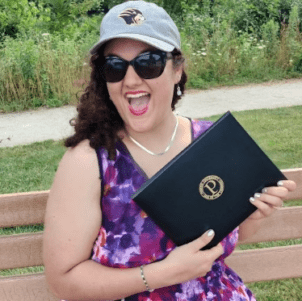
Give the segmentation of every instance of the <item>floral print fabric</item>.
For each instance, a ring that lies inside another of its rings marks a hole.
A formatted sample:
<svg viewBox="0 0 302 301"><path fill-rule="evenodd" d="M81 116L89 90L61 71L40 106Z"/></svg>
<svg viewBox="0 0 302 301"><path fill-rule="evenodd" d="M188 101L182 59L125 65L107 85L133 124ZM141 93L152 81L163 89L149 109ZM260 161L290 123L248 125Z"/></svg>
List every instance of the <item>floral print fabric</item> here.
<svg viewBox="0 0 302 301"><path fill-rule="evenodd" d="M92 259L97 262L108 267L121 268L136 267L158 261L166 257L176 246L163 232L131 198L134 193L148 178L135 162L122 142L118 142L116 147L117 153L115 160L109 160L107 151L103 148L97 149L102 180L102 198L101 202L102 212L102 225L93 248ZM166 301L170 300L189 301L205 300L210 301L237 301L256 300L251 292L243 283L239 276L224 263L224 258L230 255L234 249L238 238L238 229L234 229L221 243L224 249L224 254L215 261L211 270L206 276L175 285L158 289L151 292L144 292L126 298L127 301L142 301L147 300ZM207 130L212 125L210 121L191 120L193 140Z"/></svg>

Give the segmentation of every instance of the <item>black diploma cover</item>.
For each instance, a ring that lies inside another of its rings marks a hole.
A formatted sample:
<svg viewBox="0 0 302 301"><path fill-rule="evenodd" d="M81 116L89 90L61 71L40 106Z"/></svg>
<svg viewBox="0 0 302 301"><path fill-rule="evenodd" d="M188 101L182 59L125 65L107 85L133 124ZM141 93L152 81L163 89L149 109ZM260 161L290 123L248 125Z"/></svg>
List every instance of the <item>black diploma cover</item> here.
<svg viewBox="0 0 302 301"><path fill-rule="evenodd" d="M250 203L249 198L266 187L276 185L278 181L287 179L265 154L237 121L230 112L227 112L205 132L195 140L186 148L150 179L133 195L133 199L174 242L178 246L189 242L197 238L210 228L215 231L214 239L202 249L207 249L216 245L250 215L255 211L256 207Z"/></svg>

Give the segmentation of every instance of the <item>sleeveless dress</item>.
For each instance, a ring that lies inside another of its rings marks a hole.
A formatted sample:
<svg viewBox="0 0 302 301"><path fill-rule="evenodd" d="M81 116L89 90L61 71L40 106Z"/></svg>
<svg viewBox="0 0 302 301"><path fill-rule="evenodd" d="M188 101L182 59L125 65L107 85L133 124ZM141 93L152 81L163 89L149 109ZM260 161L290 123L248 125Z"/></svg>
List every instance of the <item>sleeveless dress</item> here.
<svg viewBox="0 0 302 301"><path fill-rule="evenodd" d="M163 232L131 198L134 193L148 178L136 163L123 143L119 141L116 146L116 160L109 160L107 151L102 148L97 150L102 181L102 196L101 200L102 216L102 225L92 251L92 260L109 267L118 268L126 268L137 267L164 259L176 246ZM206 276L175 285L154 290L151 294L147 291L122 299L128 301L142 301L146 300L163 301L177 300L182 301L196 301L200 300L215 301L255 301L253 294L244 284L239 276L224 263L224 258L231 254L235 247L238 237L238 227L228 235L221 243L225 253L215 261L210 272ZM192 139L195 139L212 125L212 122L191 120Z"/></svg>

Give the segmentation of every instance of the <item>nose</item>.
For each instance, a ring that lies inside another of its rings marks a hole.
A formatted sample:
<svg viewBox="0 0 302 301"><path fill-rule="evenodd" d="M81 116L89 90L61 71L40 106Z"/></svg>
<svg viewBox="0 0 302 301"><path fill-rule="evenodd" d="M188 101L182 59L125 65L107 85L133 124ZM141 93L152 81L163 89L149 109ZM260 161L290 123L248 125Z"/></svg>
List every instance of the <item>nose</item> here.
<svg viewBox="0 0 302 301"><path fill-rule="evenodd" d="M124 83L125 85L130 87L137 86L142 83L142 78L138 76L138 75L132 65L129 65L125 76L124 79Z"/></svg>

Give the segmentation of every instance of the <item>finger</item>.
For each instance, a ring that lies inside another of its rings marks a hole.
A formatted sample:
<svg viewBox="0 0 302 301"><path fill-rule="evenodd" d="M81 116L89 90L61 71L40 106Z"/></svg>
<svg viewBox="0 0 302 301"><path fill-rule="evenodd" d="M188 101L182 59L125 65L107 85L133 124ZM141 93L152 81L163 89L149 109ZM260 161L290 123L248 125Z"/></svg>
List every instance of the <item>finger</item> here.
<svg viewBox="0 0 302 301"><path fill-rule="evenodd" d="M193 241L187 244L191 249L192 247L194 251L198 251L208 244L213 238L215 234L213 230L211 229L210 229L201 236Z"/></svg>
<svg viewBox="0 0 302 301"><path fill-rule="evenodd" d="M282 207L283 203L282 199L280 197L276 197L276 196L265 193L256 193L253 198L264 202L271 206L276 207Z"/></svg>
<svg viewBox="0 0 302 301"><path fill-rule="evenodd" d="M283 198L287 196L288 192L289 191L293 191L295 190L297 186L295 182L291 180L282 180L284 181L279 181L277 185L279 186L277 186L267 187L262 190L262 192L270 194L276 195ZM284 189L279 189L282 188Z"/></svg>
<svg viewBox="0 0 302 301"><path fill-rule="evenodd" d="M262 192L263 193L273 196L281 198L285 198L288 194L289 190L287 188L283 187L280 187L274 186L272 187L268 187L263 189Z"/></svg>
<svg viewBox="0 0 302 301"><path fill-rule="evenodd" d="M290 180L281 180L283 181L279 181L277 185L280 187L284 187L290 191L294 191L296 189L297 185L294 181Z"/></svg>
<svg viewBox="0 0 302 301"><path fill-rule="evenodd" d="M266 203L256 198L250 198L251 203L256 207L258 208L261 213L265 216L269 216L272 212L274 210L273 207Z"/></svg>
<svg viewBox="0 0 302 301"><path fill-rule="evenodd" d="M224 252L223 246L220 244L222 243L218 243L217 245L208 250L209 252L210 250L212 254L211 255L213 256L213 260L214 260L221 256Z"/></svg>

